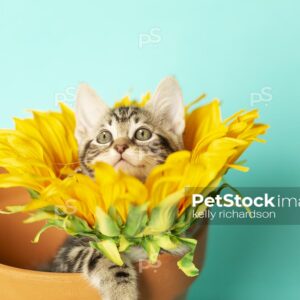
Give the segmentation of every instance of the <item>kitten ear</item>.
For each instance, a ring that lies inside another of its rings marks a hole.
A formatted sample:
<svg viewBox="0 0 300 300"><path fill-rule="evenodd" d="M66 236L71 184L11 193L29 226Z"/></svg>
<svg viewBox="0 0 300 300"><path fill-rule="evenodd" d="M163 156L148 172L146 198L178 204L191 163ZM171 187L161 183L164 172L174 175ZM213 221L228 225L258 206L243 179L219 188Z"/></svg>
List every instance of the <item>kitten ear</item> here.
<svg viewBox="0 0 300 300"><path fill-rule="evenodd" d="M82 83L78 88L76 100L75 112L76 118L76 124L75 135L79 144L87 139L92 138L95 133L96 127L99 123L102 117L106 114L108 110L108 106L104 102L88 84Z"/></svg>
<svg viewBox="0 0 300 300"><path fill-rule="evenodd" d="M175 133L176 135L181 136L183 133L185 126L185 118L183 98L181 90L179 85L176 79L172 77L167 77L160 82L155 92L149 101L146 105L146 108L152 111L167 128Z"/></svg>

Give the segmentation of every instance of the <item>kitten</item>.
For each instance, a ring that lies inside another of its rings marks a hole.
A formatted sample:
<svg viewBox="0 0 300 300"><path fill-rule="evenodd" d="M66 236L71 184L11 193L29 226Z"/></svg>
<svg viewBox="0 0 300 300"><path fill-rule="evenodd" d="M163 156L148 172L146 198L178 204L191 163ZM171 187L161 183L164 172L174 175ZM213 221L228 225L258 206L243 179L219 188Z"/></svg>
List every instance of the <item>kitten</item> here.
<svg viewBox="0 0 300 300"><path fill-rule="evenodd" d="M182 134L185 126L184 115L184 108L181 90L175 78L166 78L159 85L155 93L144 107L121 107L109 109L106 105L88 85L84 84L80 85L77 96L76 109L76 129L75 134L78 142L81 167L82 172L92 177L93 172L90 166L98 162L105 162L113 166L117 170L121 170L144 181L153 167L164 162L168 155L183 148ZM141 249L132 249L130 254L123 255L124 266L116 266L97 251L89 247L89 240L85 238L69 238L65 244L59 251L52 264L52 271L61 272L82 272L88 279L92 285L98 289L104 299L117 300L117 299L134 300L138 298L137 275L132 263L145 258L145 252ZM183 252L178 248L173 254Z"/></svg>

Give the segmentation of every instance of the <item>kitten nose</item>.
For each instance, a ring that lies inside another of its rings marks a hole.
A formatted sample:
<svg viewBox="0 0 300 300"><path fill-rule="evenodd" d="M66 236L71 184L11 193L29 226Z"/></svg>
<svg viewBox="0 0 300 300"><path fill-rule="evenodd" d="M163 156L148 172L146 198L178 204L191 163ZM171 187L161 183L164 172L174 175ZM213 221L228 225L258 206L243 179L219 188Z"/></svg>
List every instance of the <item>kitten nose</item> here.
<svg viewBox="0 0 300 300"><path fill-rule="evenodd" d="M126 144L116 144L115 147L114 147L117 152L121 154L128 148L128 145Z"/></svg>

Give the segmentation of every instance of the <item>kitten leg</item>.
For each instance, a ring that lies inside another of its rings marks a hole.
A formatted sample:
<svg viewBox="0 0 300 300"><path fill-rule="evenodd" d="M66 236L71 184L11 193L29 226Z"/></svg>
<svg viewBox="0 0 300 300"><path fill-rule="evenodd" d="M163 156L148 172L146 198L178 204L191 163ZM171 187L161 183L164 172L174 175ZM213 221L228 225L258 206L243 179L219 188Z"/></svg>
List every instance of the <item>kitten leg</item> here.
<svg viewBox="0 0 300 300"><path fill-rule="evenodd" d="M82 239L69 239L65 245L60 249L52 264L52 271L61 272L79 272L83 273L90 283L97 289L104 300L138 300L137 276L136 271L129 259L125 256L122 257L125 264L122 266L115 265L98 251L89 246L86 240Z"/></svg>
<svg viewBox="0 0 300 300"><path fill-rule="evenodd" d="M118 266L114 264L109 260L101 255L97 250L91 249L94 251L89 258L88 263L84 264L83 269L82 268L83 273L89 280L94 287L97 288L105 300L117 300L121 299L128 300L137 300L138 298L137 276L135 268L132 265L130 261L123 257L123 260L127 262L122 266Z"/></svg>

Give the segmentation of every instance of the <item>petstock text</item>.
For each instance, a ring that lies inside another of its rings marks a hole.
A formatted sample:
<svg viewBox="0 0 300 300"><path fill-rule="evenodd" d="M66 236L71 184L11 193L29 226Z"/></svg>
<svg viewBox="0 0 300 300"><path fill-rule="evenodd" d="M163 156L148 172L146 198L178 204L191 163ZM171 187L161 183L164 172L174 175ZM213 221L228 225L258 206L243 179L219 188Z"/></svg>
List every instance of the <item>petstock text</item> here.
<svg viewBox="0 0 300 300"><path fill-rule="evenodd" d="M194 219L198 219L205 218L209 219L211 224L228 225L232 224L239 225L296 225L300 225L300 187L281 188L277 187L269 187L265 188L261 187L255 188L235 188L234 191L230 190L223 191L220 193L212 193L205 196L200 193L192 193L192 215ZM196 191L201 188L192 188Z"/></svg>

